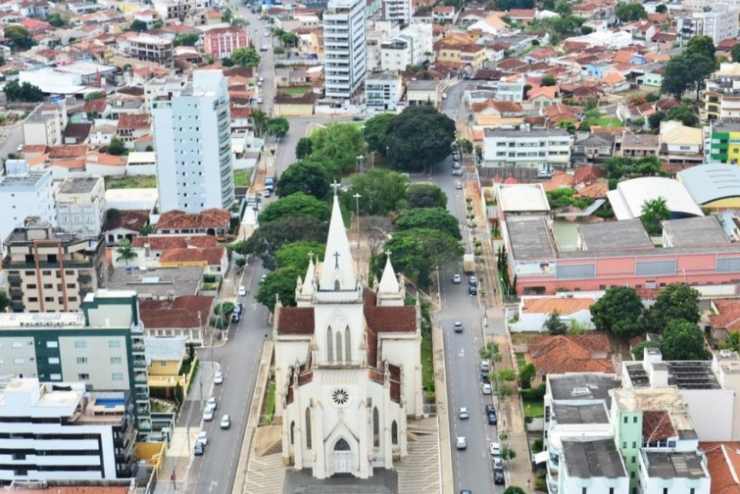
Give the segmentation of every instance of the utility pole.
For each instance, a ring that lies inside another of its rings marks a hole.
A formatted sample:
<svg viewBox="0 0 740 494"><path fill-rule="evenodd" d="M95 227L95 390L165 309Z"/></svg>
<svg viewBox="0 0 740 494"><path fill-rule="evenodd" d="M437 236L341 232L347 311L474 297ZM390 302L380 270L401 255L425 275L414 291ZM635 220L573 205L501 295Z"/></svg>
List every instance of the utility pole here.
<svg viewBox="0 0 740 494"><path fill-rule="evenodd" d="M359 200L362 196L358 193L354 193L353 197L355 200L355 204L356 234L356 253L355 257L356 261L356 267L355 267L357 275L359 276L359 268L360 246L360 225L359 204Z"/></svg>

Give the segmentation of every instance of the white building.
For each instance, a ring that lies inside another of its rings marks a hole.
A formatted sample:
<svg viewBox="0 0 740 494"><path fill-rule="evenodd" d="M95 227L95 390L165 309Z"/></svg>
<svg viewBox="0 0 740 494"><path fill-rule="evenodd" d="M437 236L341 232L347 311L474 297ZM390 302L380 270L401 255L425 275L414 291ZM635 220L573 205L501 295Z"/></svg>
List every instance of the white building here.
<svg viewBox="0 0 740 494"><path fill-rule="evenodd" d="M382 0L383 10L384 19L401 24L408 24L411 19L413 9L411 0Z"/></svg>
<svg viewBox="0 0 740 494"><path fill-rule="evenodd" d="M6 175L0 177L0 229L0 243L4 242L13 229L23 225L27 217L38 217L41 221L56 226L56 213L54 202L51 171L47 170L39 171L31 171L24 160L6 160Z"/></svg>
<svg viewBox="0 0 740 494"><path fill-rule="evenodd" d="M133 447L136 439L132 428L133 418L126 409L127 401L123 393L94 395L85 391L85 384L80 382L66 383L61 387L57 384L40 384L36 378L16 379L9 382L0 395L0 448L2 461L0 465L0 481L85 481L121 479L134 476Z"/></svg>
<svg viewBox="0 0 740 494"><path fill-rule="evenodd" d="M67 125L67 121L66 105L62 102L59 104L52 103L39 105L23 122L23 141L25 145L34 145L55 146L63 144L63 132Z"/></svg>
<svg viewBox="0 0 740 494"><path fill-rule="evenodd" d="M362 86L367 71L366 44L367 29L366 4L365 0L330 0L324 13L323 19L324 25L324 36L325 96L330 99L343 100L349 100Z"/></svg>
<svg viewBox="0 0 740 494"><path fill-rule="evenodd" d="M500 167L520 167L546 169L557 168L570 168L571 152L574 138L564 129L528 130L493 129L485 129L483 148L483 166Z"/></svg>
<svg viewBox="0 0 740 494"><path fill-rule="evenodd" d="M590 312L590 306L595 303L595 299L587 296L576 298L572 295L551 297L531 296L522 296L519 306L516 319L509 322L508 326L511 332L540 332L547 331L545 324L552 314L557 314L559 319L569 328L575 327L590 330L595 329Z"/></svg>
<svg viewBox="0 0 740 494"><path fill-rule="evenodd" d="M432 24L413 21L385 42L380 43L380 55L381 69L385 71L403 71L410 65L419 65L426 61L432 61L434 57Z"/></svg>
<svg viewBox="0 0 740 494"><path fill-rule="evenodd" d="M403 36L398 36L393 39L380 44L380 67L382 71L391 72L400 72L405 70L408 66L413 64L413 41Z"/></svg>
<svg viewBox="0 0 740 494"><path fill-rule="evenodd" d="M681 41L685 43L689 41L692 37L702 35L710 37L713 41L715 45L723 40L736 37L738 33L738 8L724 3L717 3L712 6L710 10L694 12L689 16L679 17L677 21L677 28Z"/></svg>
<svg viewBox="0 0 740 494"><path fill-rule="evenodd" d="M388 259L379 286L372 290L364 287L356 272L338 201L335 194L326 248L325 263L316 266L311 259L304 280L298 279L296 290L297 307L276 306L273 331L275 346L275 370L278 398L277 414L282 416L282 453L285 462L298 470L310 468L314 477L325 478L344 473L363 478L372 477L374 468L393 469L407 454L407 416L420 417L423 412L420 356L421 330L419 306L404 306L405 291Z"/></svg>
<svg viewBox="0 0 740 494"><path fill-rule="evenodd" d="M391 111L395 111L403 94L403 88L401 78L396 74L384 72L372 73L368 75L365 85L365 97L368 110L380 112Z"/></svg>
<svg viewBox="0 0 740 494"><path fill-rule="evenodd" d="M234 202L233 163L230 129L229 95L226 80L220 70L195 70L191 86L169 99L162 97L153 102L154 128L160 208L161 212L177 209L191 213L197 213L205 209L216 208L230 208Z"/></svg>
<svg viewBox="0 0 740 494"><path fill-rule="evenodd" d="M70 176L58 185L55 196L57 213L57 225L66 232L82 235L96 236L100 234L103 225L105 210L105 192L104 181L102 177L84 176Z"/></svg>

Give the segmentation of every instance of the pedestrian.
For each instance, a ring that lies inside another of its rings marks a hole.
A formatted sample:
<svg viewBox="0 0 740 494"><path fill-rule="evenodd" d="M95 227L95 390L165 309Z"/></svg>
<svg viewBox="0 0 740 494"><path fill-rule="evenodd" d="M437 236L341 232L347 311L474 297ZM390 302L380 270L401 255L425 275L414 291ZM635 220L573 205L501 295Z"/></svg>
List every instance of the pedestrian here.
<svg viewBox="0 0 740 494"><path fill-rule="evenodd" d="M173 468L173 470L171 474L170 479L172 483L172 487L175 492L176 490L176 472Z"/></svg>

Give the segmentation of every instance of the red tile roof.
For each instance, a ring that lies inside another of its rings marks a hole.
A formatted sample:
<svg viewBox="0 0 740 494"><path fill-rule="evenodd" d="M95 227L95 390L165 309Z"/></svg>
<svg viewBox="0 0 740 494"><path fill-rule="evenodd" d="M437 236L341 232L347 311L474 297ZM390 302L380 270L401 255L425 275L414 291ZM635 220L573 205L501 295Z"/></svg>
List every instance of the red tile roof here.
<svg viewBox="0 0 740 494"><path fill-rule="evenodd" d="M147 224L149 220L149 215L148 211L140 210L118 211L118 214L111 214L109 209L103 230L107 231L119 228L124 228L138 232L141 228ZM138 238L133 241L138 241Z"/></svg>
<svg viewBox="0 0 740 494"><path fill-rule="evenodd" d="M711 325L715 328L735 332L740 331L740 299L720 299L713 302L718 312L717 314L711 314L710 319Z"/></svg>
<svg viewBox="0 0 740 494"><path fill-rule="evenodd" d="M148 129L150 126L150 118L148 114L128 114L124 113L120 114L117 125L118 129L132 129L136 130L143 129Z"/></svg>
<svg viewBox="0 0 740 494"><path fill-rule="evenodd" d="M314 311L312 307L281 307L275 316L278 318L277 325L278 333L289 335L313 335L315 322L314 317Z"/></svg>
<svg viewBox="0 0 740 494"><path fill-rule="evenodd" d="M594 358L593 355L599 353L609 354L612 349L607 336L601 332L577 336L544 336L529 344L528 353L531 360L541 375L571 372L614 372L614 366L610 358Z"/></svg>
<svg viewBox="0 0 740 494"><path fill-rule="evenodd" d="M174 263L205 262L210 266L220 265L225 253L225 248L221 246L200 249L202 248L180 248L170 249L163 252L160 258L160 263Z"/></svg>
<svg viewBox="0 0 740 494"><path fill-rule="evenodd" d="M218 242L214 237L199 235L194 236L182 235L163 235L159 236L153 235L145 237L138 237L131 242L134 247L143 248L148 244L151 249L157 251L172 249L192 247L205 248L218 246Z"/></svg>
<svg viewBox="0 0 740 494"><path fill-rule="evenodd" d="M157 230L168 229L207 229L212 228L216 229L223 228L228 228L231 216L229 210L213 208L204 210L199 213L193 214L178 210L169 211L161 215L157 224Z"/></svg>
<svg viewBox="0 0 740 494"><path fill-rule="evenodd" d="M214 297L194 295L185 295L169 300L140 299L139 305L142 319L146 328L154 329L167 328L190 328L199 327L207 323Z"/></svg>
<svg viewBox="0 0 740 494"><path fill-rule="evenodd" d="M740 442L734 441L728 442L701 442L698 447L705 453L707 460L707 467L711 480L710 494L740 494L740 474Z"/></svg>
<svg viewBox="0 0 740 494"><path fill-rule="evenodd" d="M77 158L85 158L87 151L87 145L61 145L57 146L50 146L46 148L50 159Z"/></svg>
<svg viewBox="0 0 740 494"><path fill-rule="evenodd" d="M660 411L643 411L643 423L642 432L643 440L649 443L668 439L669 438L678 435L672 424L669 412L662 410Z"/></svg>

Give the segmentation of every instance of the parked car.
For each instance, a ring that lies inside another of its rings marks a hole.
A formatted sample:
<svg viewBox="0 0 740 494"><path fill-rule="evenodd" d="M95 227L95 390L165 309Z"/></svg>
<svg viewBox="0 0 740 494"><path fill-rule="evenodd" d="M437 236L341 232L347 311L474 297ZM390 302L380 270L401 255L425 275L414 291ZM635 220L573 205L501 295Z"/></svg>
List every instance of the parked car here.
<svg viewBox="0 0 740 494"><path fill-rule="evenodd" d="M241 296L246 296L247 293L246 288L245 286L241 285L238 289L238 295Z"/></svg>
<svg viewBox="0 0 740 494"><path fill-rule="evenodd" d="M230 428L231 424L230 415L226 414L222 416L222 417L219 424L220 428L225 430Z"/></svg>
<svg viewBox="0 0 740 494"><path fill-rule="evenodd" d="M204 421L209 422L213 420L214 418L215 412L215 408L211 407L207 407L204 411L203 418Z"/></svg>
<svg viewBox="0 0 740 494"><path fill-rule="evenodd" d="M207 433L206 431L200 431L197 436L196 438L196 442L200 442L201 443L205 446L207 446L208 442L208 438Z"/></svg>
<svg viewBox="0 0 740 494"><path fill-rule="evenodd" d="M469 294L474 296L477 295L477 286L471 285L470 286L469 284L468 289Z"/></svg>
<svg viewBox="0 0 740 494"><path fill-rule="evenodd" d="M481 382L484 383L490 383L490 374L487 372L485 372L481 371L480 376Z"/></svg>
<svg viewBox="0 0 740 494"><path fill-rule="evenodd" d="M457 436L456 441L456 448L459 450L463 450L467 448L467 444L466 437L464 436Z"/></svg>
<svg viewBox="0 0 740 494"><path fill-rule="evenodd" d="M462 182L458 181L456 183L456 188L457 190L461 190L463 189L463 185Z"/></svg>
<svg viewBox="0 0 740 494"><path fill-rule="evenodd" d="M214 375L214 384L218 385L223 384L224 378L224 376L222 372L221 371L217 371Z"/></svg>
<svg viewBox="0 0 740 494"><path fill-rule="evenodd" d="M202 456L204 453L205 449L205 445L200 442L195 441L193 452L194 456Z"/></svg>
<svg viewBox="0 0 740 494"><path fill-rule="evenodd" d="M491 411L487 413L487 420L489 425L497 425L497 416L495 412Z"/></svg>
<svg viewBox="0 0 740 494"><path fill-rule="evenodd" d="M478 286L478 281L475 275L471 275L468 280L469 287L470 286Z"/></svg>
<svg viewBox="0 0 740 494"><path fill-rule="evenodd" d="M491 395L492 393L492 389L490 384L488 383L482 383L481 386L481 391L483 395Z"/></svg>
<svg viewBox="0 0 740 494"><path fill-rule="evenodd" d="M481 372L490 372L491 368L491 364L489 359L485 359L480 362L480 368Z"/></svg>
<svg viewBox="0 0 740 494"><path fill-rule="evenodd" d="M453 169L451 173L453 177L454 176L458 176L458 177L463 175L463 170L460 168L456 168L458 169Z"/></svg>
<svg viewBox="0 0 740 494"><path fill-rule="evenodd" d="M499 457L500 459L501 453L501 447L500 443L496 442L491 442L489 445L489 454L493 457Z"/></svg>
<svg viewBox="0 0 740 494"><path fill-rule="evenodd" d="M240 313L235 311L234 311L231 316L231 321L235 323L241 322L240 321Z"/></svg>
<svg viewBox="0 0 740 494"><path fill-rule="evenodd" d="M457 321L455 322L454 323L454 332L458 333L462 333L463 331L463 326L462 322L458 321Z"/></svg>
<svg viewBox="0 0 740 494"><path fill-rule="evenodd" d="M494 484L497 485L503 485L505 484L505 480L504 473L503 469L494 469Z"/></svg>
<svg viewBox="0 0 740 494"><path fill-rule="evenodd" d="M217 409L217 401L215 397L210 397L207 401L206 403L206 407L212 407L214 410Z"/></svg>
<svg viewBox="0 0 740 494"><path fill-rule="evenodd" d="M503 471L503 462L502 458L497 456L498 457L494 457L492 461L494 470L499 470Z"/></svg>
<svg viewBox="0 0 740 494"><path fill-rule="evenodd" d="M460 407L458 413L458 418L462 420L466 420L470 418L470 415L468 410L467 407Z"/></svg>
<svg viewBox="0 0 740 494"><path fill-rule="evenodd" d="M461 284L462 280L462 278L460 274L454 274L452 278L452 283L455 284Z"/></svg>

